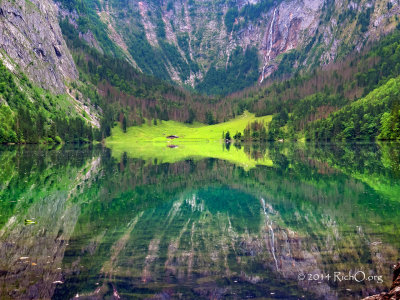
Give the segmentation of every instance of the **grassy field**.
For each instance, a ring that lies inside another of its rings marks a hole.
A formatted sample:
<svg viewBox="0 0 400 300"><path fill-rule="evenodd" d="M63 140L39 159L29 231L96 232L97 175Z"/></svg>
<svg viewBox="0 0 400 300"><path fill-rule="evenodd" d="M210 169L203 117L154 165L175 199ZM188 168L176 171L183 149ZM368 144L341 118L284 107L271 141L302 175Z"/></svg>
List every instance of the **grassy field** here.
<svg viewBox="0 0 400 300"><path fill-rule="evenodd" d="M258 121L262 121L269 124L273 116L257 117L247 112L245 114L227 122L214 125L195 124L191 125L172 121L164 121L156 125L145 125L128 128L127 133L124 133L118 125L113 129L111 137L107 138L106 145L112 149L113 156L119 158L125 153L130 157L137 158L158 163L172 163L190 158L197 158L199 159L208 157L225 160L242 166L246 169L250 169L258 165L272 166L273 164L267 154L264 158L257 160L252 159L247 153L245 153L243 148L239 149L232 145L228 151L222 141L222 133L229 131L233 136L237 131L243 133L244 129L249 122ZM171 141L166 137L170 135L175 135L180 137ZM171 145L175 145L175 148L170 148Z"/></svg>
<svg viewBox="0 0 400 300"><path fill-rule="evenodd" d="M172 142L176 143L190 141L220 141L222 138L222 133L229 131L232 137L237 132L243 132L243 131L248 123L256 121L264 121L267 125L272 121L272 116L257 117L253 114L246 112L242 115L229 121L223 123L212 125L205 125L199 123L191 125L173 121L163 121L157 125L152 125L144 124L140 126L131 127L127 129L127 133L123 133L119 127L115 127L110 138L107 139L107 143L128 143L144 141L161 142L167 141L167 136L172 135L176 135L180 137Z"/></svg>

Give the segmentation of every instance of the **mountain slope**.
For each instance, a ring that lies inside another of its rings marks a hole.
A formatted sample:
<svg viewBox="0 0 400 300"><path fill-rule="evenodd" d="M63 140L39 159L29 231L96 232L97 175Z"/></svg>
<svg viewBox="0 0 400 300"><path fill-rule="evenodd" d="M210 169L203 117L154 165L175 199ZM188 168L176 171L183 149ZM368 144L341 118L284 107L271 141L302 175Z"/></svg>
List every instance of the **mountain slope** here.
<svg viewBox="0 0 400 300"><path fill-rule="evenodd" d="M0 2L0 57L4 64L11 70L17 69L17 66L37 84L56 93L61 93L65 91L65 83L78 79L78 74L71 56L63 38L58 22L58 11L56 6L52 0L5 0Z"/></svg>
<svg viewBox="0 0 400 300"><path fill-rule="evenodd" d="M196 87L203 92L224 94L243 88L243 81L247 87L270 76L286 75L299 69L309 69L318 65L323 65L361 49L370 41L376 40L393 29L398 22L397 16L400 11L398 1L334 1L312 0L266 1L238 1L209 0L169 1L147 0L140 1L124 0L97 1L89 0L79 14L69 13L69 20L77 25L83 36L91 36L90 43L106 52L110 48L109 41L113 41L115 47L114 54L122 56L143 72L161 78ZM75 5L69 4L68 9L76 12L80 2L75 0ZM254 54L246 56L246 49L255 49ZM226 81L235 83L226 90ZM217 83L214 78L223 78ZM94 23L99 24L95 29Z"/></svg>
<svg viewBox="0 0 400 300"><path fill-rule="evenodd" d="M306 125L317 120L327 118L330 114L400 75L398 64L398 3L378 1L340 2L313 0L231 2L210 0L161 2L157 0L131 1L60 0L56 1L6 1L0 2L0 54L2 63L0 95L2 128L1 142L36 142L61 140L72 141L87 141L95 136L99 139L109 136L116 121L123 127L170 120L191 123L195 121L212 124L226 121L248 110L258 116L275 114L272 123L273 139L290 138L305 129ZM395 136L396 110L388 106L383 111L373 112L374 124L385 112L386 136ZM193 93L193 89L210 94L226 94L265 80L265 85L229 97L207 96ZM92 132L91 127L101 127L101 132ZM386 39L381 36L392 31ZM36 130L37 134L29 134L30 130ZM22 124L27 129L21 132ZM329 63L326 67L315 67Z"/></svg>
<svg viewBox="0 0 400 300"><path fill-rule="evenodd" d="M381 131L381 120L384 113L389 111L395 106L400 104L400 77L390 80L385 84L373 91L364 98L347 105L338 111L332 114L328 118L312 123L309 127L307 133L310 139L324 140L331 139L372 139L377 137ZM398 115L398 108L396 112Z"/></svg>
<svg viewBox="0 0 400 300"><path fill-rule="evenodd" d="M99 126L98 119L99 118L97 110L89 103L85 101L79 100L79 94L74 98L68 94L56 95L35 85L23 74L13 75L0 61L0 144L5 143L44 143L79 142L87 142L93 140Z"/></svg>

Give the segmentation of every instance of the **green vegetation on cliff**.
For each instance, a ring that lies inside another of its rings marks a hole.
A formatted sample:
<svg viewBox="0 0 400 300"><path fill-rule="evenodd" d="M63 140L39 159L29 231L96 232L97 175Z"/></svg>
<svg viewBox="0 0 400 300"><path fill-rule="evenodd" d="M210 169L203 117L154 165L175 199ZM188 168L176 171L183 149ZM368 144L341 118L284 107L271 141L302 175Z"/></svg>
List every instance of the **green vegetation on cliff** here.
<svg viewBox="0 0 400 300"><path fill-rule="evenodd" d="M257 51L254 47L249 47L244 51L240 46L233 51L226 68L220 68L218 69L213 66L207 72L202 82L197 85L197 90L210 95L225 95L229 93L241 90L255 83L258 77L258 69L259 61Z"/></svg>
<svg viewBox="0 0 400 300"><path fill-rule="evenodd" d="M365 97L346 106L331 115L327 118L311 123L306 130L307 137L310 139L321 140L328 140L332 139L339 140L360 139L364 140L377 138L388 139L394 139L398 138L398 130L399 124L398 111L398 107L400 95L400 77L394 79L390 79L387 83L376 89ZM386 113L392 110L392 114Z"/></svg>
<svg viewBox="0 0 400 300"><path fill-rule="evenodd" d="M0 143L61 143L62 141L69 142L87 142L93 140L95 133L88 121L79 115L76 109L77 105L72 98L67 95L61 95L55 96L49 92L35 86L23 74L18 77L14 75L0 62Z"/></svg>
<svg viewBox="0 0 400 300"><path fill-rule="evenodd" d="M96 1L62 1L68 10L79 12L77 19L61 19L60 24L65 38L79 70L80 81L71 85L69 92L90 101L102 115L100 133L94 132L87 125L90 117L77 113L72 99L66 95L56 96L35 87L23 76L10 75L15 84L10 84L6 68L2 67L3 77L0 92L5 95L0 111L1 128L0 133L0 143L24 142L35 143L39 142L86 141L108 137L115 122L119 122L122 128L141 125L147 122L174 121L189 124L199 122L209 124L223 123L240 115L246 110L258 116L272 115L273 119L266 134L261 128L251 133L254 137L245 137L246 124L229 132L231 138L251 140L258 139L264 140L297 139L305 137L312 139L396 139L398 135L398 120L396 108L396 94L386 85L400 74L399 55L400 30L395 30L359 55L354 55L325 68L315 69L311 72L295 73L291 78L279 81L270 81L263 86L245 90L229 96L203 96L158 79L169 72L161 67L160 74L152 72L157 68L144 69L147 63L134 59L144 73L151 73L159 78L145 75L126 61L126 54L110 41L104 20L95 13L96 9L105 9L104 3ZM206 94L221 95L242 89L257 80L259 63L257 49L253 47L242 48L237 47L232 53L224 69L212 64L201 82L197 82L197 89ZM165 24L159 11L146 16L158 21L155 31L160 54L150 59L157 47L146 45L139 46L127 41L128 50L142 59L157 63L166 58L178 70L182 80L198 68L193 57L191 35L186 32L177 34L177 46L164 40L171 24ZM239 11L231 7L225 19L226 25L235 27L238 19L250 21L258 17L253 8L258 6L248 4ZM287 71L291 72L295 62L302 54L296 50L283 55L276 79ZM92 31L101 49L88 44L81 36ZM131 31L140 35L136 42L147 41L143 29ZM387 95L368 94L380 88L388 91ZM382 98L380 103L371 104L370 98L375 95ZM266 1L261 11L270 9L274 3ZM126 10L121 18L138 12ZM103 45L109 45L116 48L106 50ZM359 26L367 22L360 17ZM124 7L127 3L112 3ZM228 131L220 130L219 137ZM346 120L341 119L340 114L346 115Z"/></svg>

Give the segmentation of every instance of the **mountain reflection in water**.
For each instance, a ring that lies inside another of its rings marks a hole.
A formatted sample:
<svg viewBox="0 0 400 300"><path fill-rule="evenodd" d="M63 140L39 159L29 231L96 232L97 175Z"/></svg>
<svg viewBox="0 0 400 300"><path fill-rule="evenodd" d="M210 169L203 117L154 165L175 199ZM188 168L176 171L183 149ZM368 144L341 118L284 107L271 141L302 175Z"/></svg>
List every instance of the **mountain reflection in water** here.
<svg viewBox="0 0 400 300"><path fill-rule="evenodd" d="M161 164L124 154L117 160L108 149L97 147L64 147L55 151L34 147L4 147L0 150L0 299L19 298L66 299L74 297L96 299L110 298L195 299L244 298L319 299L356 299L388 289L391 283L391 267L399 257L399 219L398 201L400 197L399 147L395 144L323 145L271 144L251 148L249 159L272 161L272 166L259 166L249 169L224 160L209 158L198 158ZM363 281L326 279L326 275L355 273L359 271L376 279ZM382 276L384 283L379 283L374 276Z"/></svg>

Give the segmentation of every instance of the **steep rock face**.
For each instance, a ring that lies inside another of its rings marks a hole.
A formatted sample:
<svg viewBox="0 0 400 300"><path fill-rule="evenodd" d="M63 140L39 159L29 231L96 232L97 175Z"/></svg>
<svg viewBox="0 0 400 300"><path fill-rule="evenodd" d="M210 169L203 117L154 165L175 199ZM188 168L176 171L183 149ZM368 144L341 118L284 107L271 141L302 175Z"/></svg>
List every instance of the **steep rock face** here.
<svg viewBox="0 0 400 300"><path fill-rule="evenodd" d="M278 55L285 53L302 45L307 38L314 35L318 27L323 1L319 0L306 0L304 1L295 0L283 2L271 12L270 20L266 31L259 47L261 53L263 57L263 63L260 81L271 75L276 68L276 59Z"/></svg>
<svg viewBox="0 0 400 300"><path fill-rule="evenodd" d="M166 68L159 73L168 72L168 77L178 82L194 86L201 81L211 66L215 65L217 69L226 67L234 51L239 47L244 50L250 47L254 47L258 50L260 75L264 73L268 76L276 69L274 63L277 56L301 45L305 39L314 34L317 28L323 2L322 0L299 0L281 1L279 5L264 10L254 19L250 20L245 16L238 15L235 19L233 31L226 26L226 16L233 6L228 2L204 0L200 1L173 1L161 3L149 0L139 1L129 1L122 3L118 1L102 1L102 7L96 7L97 13L102 21L109 27L109 36L125 53L129 51L135 66L139 66L144 72L158 74L156 68L160 68L159 64L147 61L142 61L140 54L145 48L140 48L145 44L157 54L161 52L159 62ZM233 7L241 11L247 6L254 7L261 2L256 0L251 2L243 1L238 1ZM141 40L138 46L137 40Z"/></svg>
<svg viewBox="0 0 400 300"><path fill-rule="evenodd" d="M35 82L45 88L61 94L65 89L65 82L76 79L78 75L75 65L64 40L58 23L57 14L57 8L53 2L49 0L18 0L14 1L4 1L0 2L0 57L11 70L16 71L17 66Z"/></svg>
<svg viewBox="0 0 400 300"><path fill-rule="evenodd" d="M144 72L194 86L202 81L212 66L221 69L227 68L234 52L239 46L244 50L249 47L257 48L259 67L259 82L263 80L279 69L279 65L283 63L287 73L300 68L309 68L314 66L327 64L354 51L359 51L369 41L375 40L395 28L398 22L396 18L400 11L398 1L364 0L358 1L344 0L338 1L316 0L289 0L270 2L257 0L249 1L238 0L234 1L211 0L167 1L144 0L140 1L129 0L125 1L110 0L97 2L91 1L92 7L109 28L109 36L125 53L129 51L130 61ZM150 53L154 59L142 57L144 52ZM284 56L290 52L289 58Z"/></svg>

